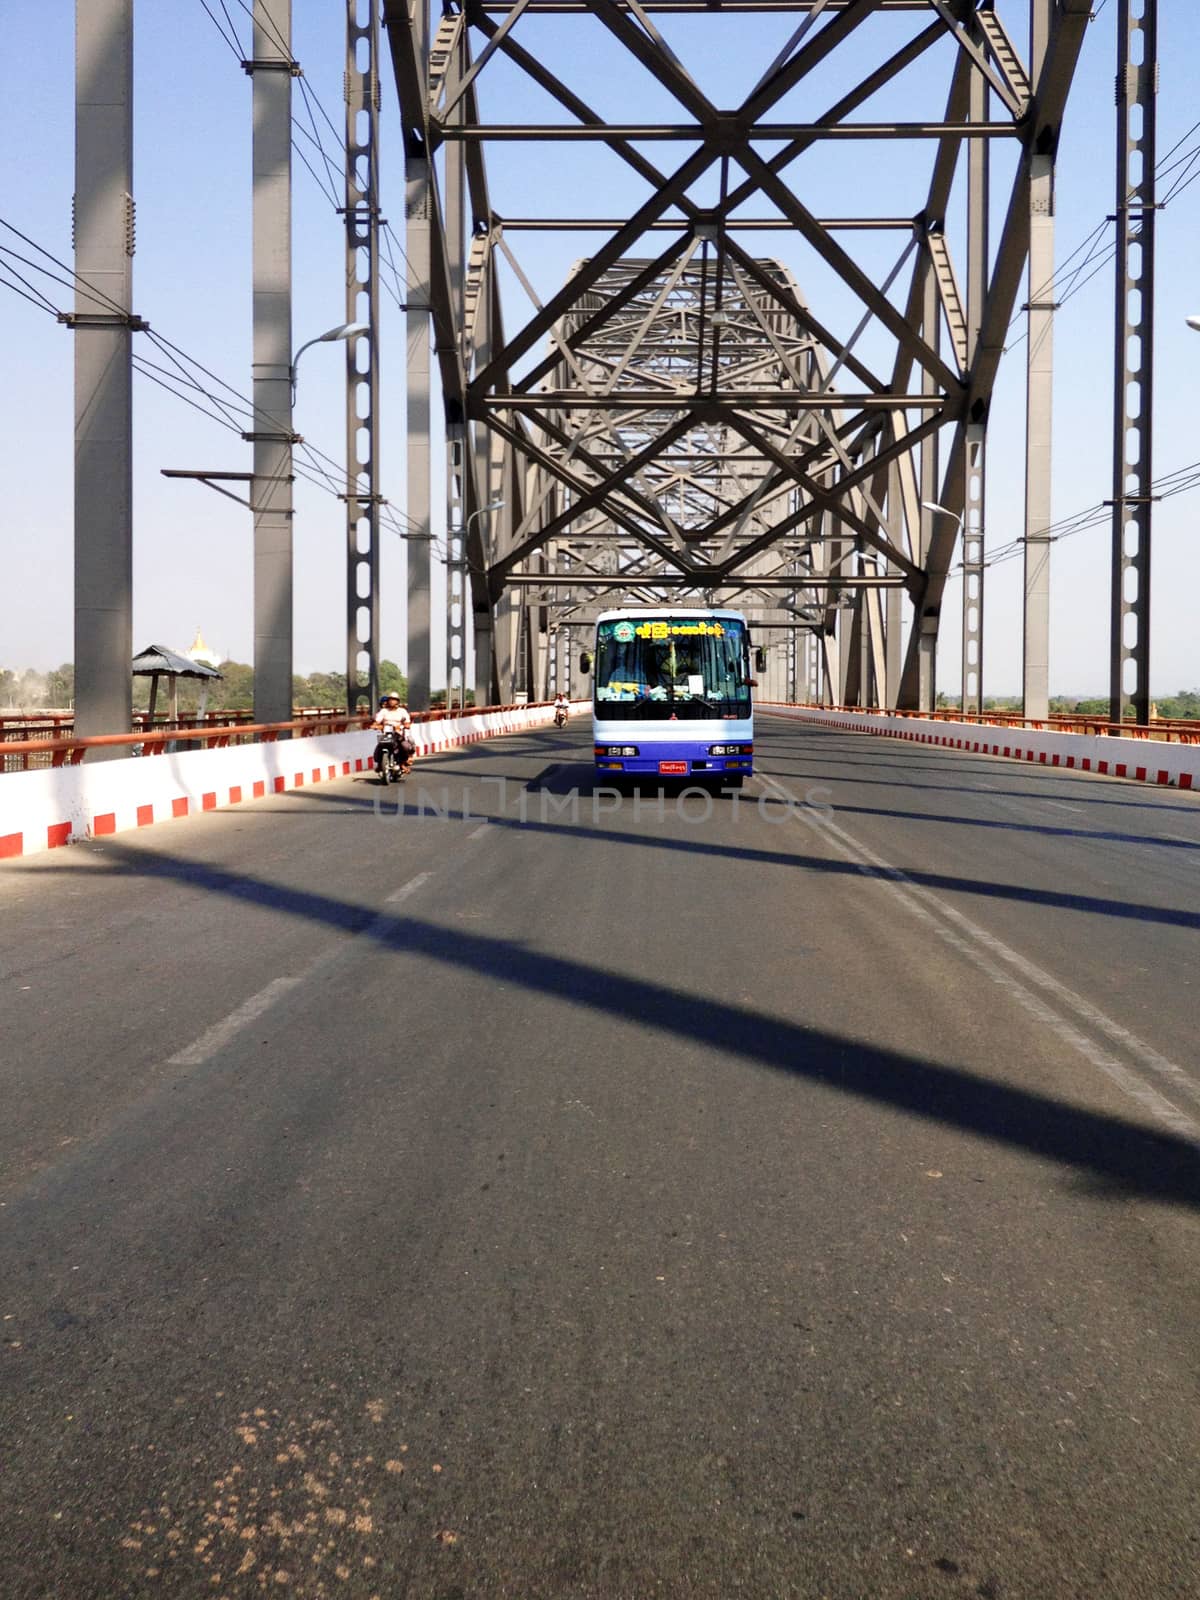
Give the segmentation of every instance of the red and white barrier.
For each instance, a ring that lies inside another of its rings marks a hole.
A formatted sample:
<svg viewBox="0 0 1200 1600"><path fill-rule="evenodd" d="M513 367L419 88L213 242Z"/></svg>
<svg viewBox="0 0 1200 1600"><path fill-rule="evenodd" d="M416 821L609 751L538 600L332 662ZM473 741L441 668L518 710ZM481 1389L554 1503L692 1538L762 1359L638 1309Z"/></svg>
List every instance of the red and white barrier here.
<svg viewBox="0 0 1200 1600"><path fill-rule="evenodd" d="M160 755L135 757L0 774L0 858L24 856L80 840L114 834L371 770L375 736L369 729ZM482 740L549 725L553 719L553 705L502 708L413 724L418 759Z"/></svg>
<svg viewBox="0 0 1200 1600"><path fill-rule="evenodd" d="M1041 765L1152 783L1157 785L1200 790L1200 745L1141 738L1073 733L891 715L887 713L836 711L758 702L758 712L790 717L853 731L1030 762Z"/></svg>

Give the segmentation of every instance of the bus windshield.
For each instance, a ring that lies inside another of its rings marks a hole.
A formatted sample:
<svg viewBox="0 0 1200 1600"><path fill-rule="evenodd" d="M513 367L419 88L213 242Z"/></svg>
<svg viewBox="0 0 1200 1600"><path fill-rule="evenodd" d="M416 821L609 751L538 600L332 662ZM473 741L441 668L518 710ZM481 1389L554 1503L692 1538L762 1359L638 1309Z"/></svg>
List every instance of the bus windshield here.
<svg viewBox="0 0 1200 1600"><path fill-rule="evenodd" d="M751 715L748 639L744 622L734 617L663 617L616 618L598 623L595 665L595 714L603 720L748 719Z"/></svg>

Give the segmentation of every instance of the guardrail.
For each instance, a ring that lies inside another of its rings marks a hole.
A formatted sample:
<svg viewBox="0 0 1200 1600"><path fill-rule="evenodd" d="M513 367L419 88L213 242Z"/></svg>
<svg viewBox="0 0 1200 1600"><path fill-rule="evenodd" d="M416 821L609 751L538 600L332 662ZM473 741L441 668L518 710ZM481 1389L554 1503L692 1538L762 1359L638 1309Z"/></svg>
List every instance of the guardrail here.
<svg viewBox="0 0 1200 1600"><path fill-rule="evenodd" d="M785 702L759 702L764 713L858 733L886 737L1071 770L1200 792L1200 729L1191 726L1172 740L1130 736L1124 726L1108 723L1091 733L1019 718L1016 726L982 717L963 719L952 716L924 717L914 713L879 712L872 709L822 707Z"/></svg>
<svg viewBox="0 0 1200 1600"><path fill-rule="evenodd" d="M141 828L371 772L374 741L371 713L341 713L268 724L118 734L87 739L74 737L26 741L21 755L43 761L41 770L16 771L0 781L0 859L24 856L79 841ZM506 734L547 727L554 717L551 703L543 701L461 711L440 709L413 715L417 757L439 757L452 749ZM85 759L89 752L125 759Z"/></svg>
<svg viewBox="0 0 1200 1600"><path fill-rule="evenodd" d="M319 711L285 722L261 724L238 722L216 725L143 729L128 733L76 738L73 734L60 733L47 737L8 740L0 745L4 772L78 765L93 748L131 747L131 755L143 757L177 752L189 746L205 749L225 748L230 745L272 742L287 734L306 736L370 728L373 712ZM550 705L548 701L447 710L439 709L412 713L413 724L426 724L466 715L485 714Z"/></svg>
<svg viewBox="0 0 1200 1600"><path fill-rule="evenodd" d="M867 716L883 716L1023 729L1048 732L1145 739L1188 744L1200 744L1200 721L1189 719L1157 719L1149 724L1135 724L1082 714L1060 713L1041 719L1026 718L1020 713L995 710L978 713L963 713L950 708L940 708L932 713L871 707L823 705L806 702L783 702L758 700L761 705L791 705L801 709Z"/></svg>

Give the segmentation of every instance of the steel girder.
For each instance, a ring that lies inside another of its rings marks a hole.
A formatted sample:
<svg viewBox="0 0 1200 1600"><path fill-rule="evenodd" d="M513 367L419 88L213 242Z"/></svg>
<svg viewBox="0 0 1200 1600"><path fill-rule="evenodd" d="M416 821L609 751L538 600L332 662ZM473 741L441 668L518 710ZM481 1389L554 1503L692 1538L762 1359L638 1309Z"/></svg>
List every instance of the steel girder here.
<svg viewBox="0 0 1200 1600"><path fill-rule="evenodd" d="M1032 190L1053 154L1088 11L1086 0L463 0L431 27L425 0L382 0L399 91L409 172L410 273L422 296L408 311L432 330L453 463L451 530L462 549L474 625L478 692L540 688L556 652L538 644L617 600L742 602L789 640L796 626L818 632L825 695L929 706L942 593L965 522L964 665L977 698L982 674L983 442L993 385L1029 245ZM804 154L868 150L864 141L906 141L907 173L925 165L927 179L877 215L821 216L806 194ZM603 149L639 190L624 219L607 207L538 213L539 183L523 182L509 204L489 175L488 150L518 141L534 145L527 172L564 171L581 146ZM762 31L762 75L734 107L707 94L663 33L686 14L700 56L705 19L737 13L744 56ZM617 49L666 114L633 121L605 118L589 50L547 47L572 28ZM541 282L526 234L608 235L555 286ZM999 143L1014 150L1006 221L994 252L987 239L989 151ZM410 319L410 418L423 419L430 395ZM807 266L842 290L824 315L800 293ZM757 15L790 13L795 24L783 48ZM901 672L899 590L912 602L907 659ZM428 474L428 438L415 447L410 427L409 473ZM908 239L882 272L878 247L903 229ZM1029 65L1014 41L1017 21L1032 28ZM878 120L883 92L904 117ZM827 76L841 84L814 117Z"/></svg>

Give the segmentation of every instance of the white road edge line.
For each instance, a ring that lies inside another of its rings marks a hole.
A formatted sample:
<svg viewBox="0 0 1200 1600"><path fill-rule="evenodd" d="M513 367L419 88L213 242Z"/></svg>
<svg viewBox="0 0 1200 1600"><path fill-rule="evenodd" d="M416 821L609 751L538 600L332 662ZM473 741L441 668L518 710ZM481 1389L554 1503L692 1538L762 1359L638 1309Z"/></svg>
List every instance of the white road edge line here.
<svg viewBox="0 0 1200 1600"><path fill-rule="evenodd" d="M193 1066L202 1064L212 1058L239 1032L262 1015L284 994L301 983L302 978L293 976L276 978L196 1039L193 1043L168 1058L168 1064L175 1066Z"/></svg>
<svg viewBox="0 0 1200 1600"><path fill-rule="evenodd" d="M805 811L800 801L777 781L760 772L759 779L790 802L793 816L827 839L839 854L862 870L870 867L884 874L883 886L1002 988L1026 1010L1108 1076L1122 1091L1175 1133L1200 1145L1200 1124L1081 1032L1026 986L1035 984L1136 1058L1142 1067L1163 1076L1176 1090L1200 1102L1200 1088L1185 1071L1040 968L895 868L835 823ZM1020 982L989 957L1008 963L1026 982Z"/></svg>

